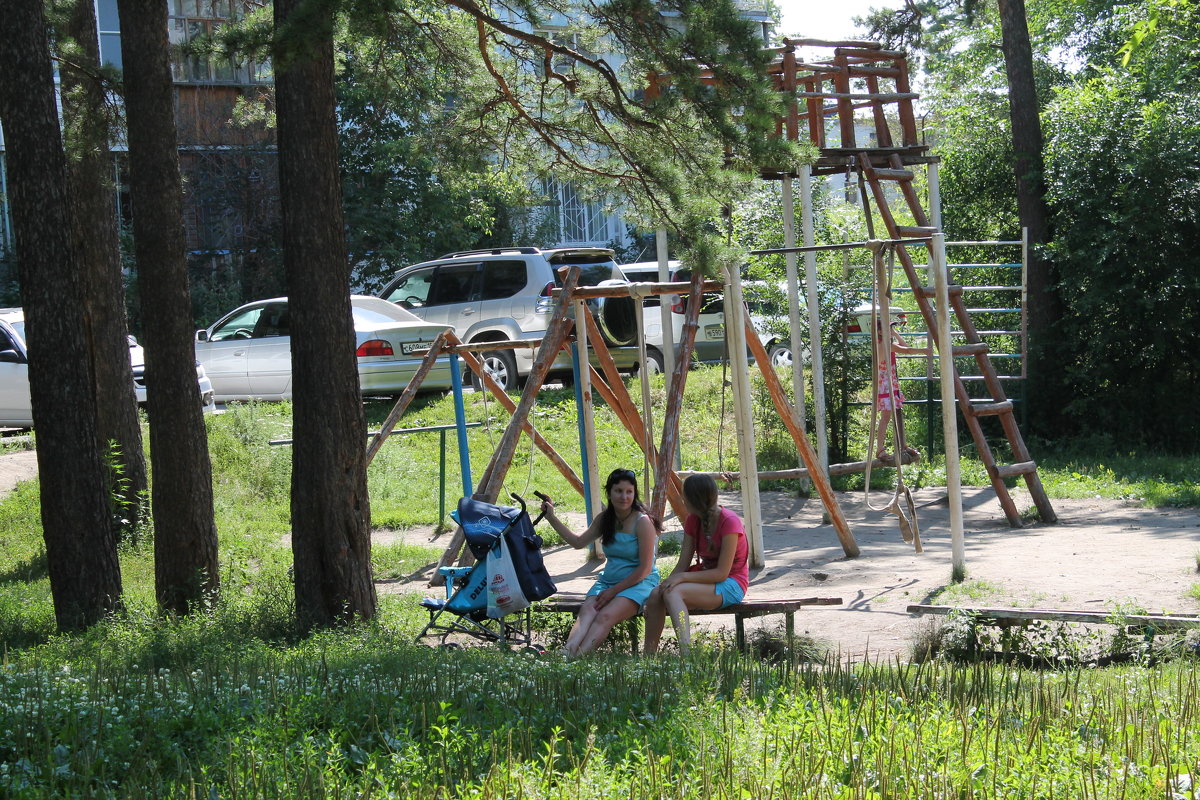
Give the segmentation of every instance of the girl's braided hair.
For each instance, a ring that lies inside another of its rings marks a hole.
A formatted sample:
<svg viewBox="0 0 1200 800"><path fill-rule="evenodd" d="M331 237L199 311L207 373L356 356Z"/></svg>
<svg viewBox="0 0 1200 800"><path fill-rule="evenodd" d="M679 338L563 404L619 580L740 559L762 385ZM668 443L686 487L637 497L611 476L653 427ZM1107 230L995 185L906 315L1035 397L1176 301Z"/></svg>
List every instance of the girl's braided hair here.
<svg viewBox="0 0 1200 800"><path fill-rule="evenodd" d="M719 517L718 492L716 482L710 475L696 474L687 477L684 482L683 487L685 499L688 505L700 518L702 531L710 541L715 532Z"/></svg>

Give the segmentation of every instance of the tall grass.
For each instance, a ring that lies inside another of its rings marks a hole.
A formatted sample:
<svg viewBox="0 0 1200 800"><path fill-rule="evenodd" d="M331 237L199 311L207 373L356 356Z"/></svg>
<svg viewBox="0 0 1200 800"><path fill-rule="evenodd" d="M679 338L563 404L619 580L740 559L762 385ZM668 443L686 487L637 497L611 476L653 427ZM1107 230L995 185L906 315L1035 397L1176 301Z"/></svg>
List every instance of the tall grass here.
<svg viewBox="0 0 1200 800"><path fill-rule="evenodd" d="M1056 673L946 664L785 666L748 661L727 652L703 651L688 659L632 660L612 657L573 662L487 650L439 651L404 645L406 631L381 625L320 635L286 649L252 645L231 653L209 648L165 660L142 640L158 636L127 629L131 652L102 649L82 658L77 647L54 643L0 668L0 792L16 797L101 796L142 797L773 797L1038 798L1167 797L1200 758L1200 680L1194 662L1162 668Z"/></svg>
<svg viewBox="0 0 1200 800"><path fill-rule="evenodd" d="M162 619L153 608L153 530L121 551L127 610L80 635L55 636L35 482L0 500L0 797L77 797L754 798L1159 798L1190 795L1184 775L1200 773L1200 684L1196 662L1038 673L1009 667L946 664L768 664L704 644L690 657L635 660L609 655L574 663L483 648L444 652L410 645L425 616L411 596L380 595L380 615L373 623L301 638L294 627L289 548L290 450L268 442L292 435L288 405L246 404L207 421L213 459L223 592L208 611L183 619ZM369 470L373 517L380 527L437 523L439 435L403 434L386 444ZM1186 498L1197 460L1161 461L1147 455L1097 468L1073 457L1041 473L1056 497L1071 490L1073 473L1097 475L1087 490L1101 494L1132 486L1139 497ZM693 469L737 469L731 408L722 424L720 369L692 373L681 428L683 464ZM563 477L523 439L507 479L509 490L547 490L569 508L583 509ZM533 421L571 463L579 463L572 393L545 391ZM496 403L476 394L467 399L467 419L488 422L467 434L476 479L509 417ZM636 447L606 408L595 413L603 468L641 465ZM377 579L399 580L438 552L389 543L373 554ZM764 469L790 466L793 457L761 396L755 401ZM453 421L449 398L425 397L402 422L406 428ZM447 436L447 479L450 508L461 491L454 435ZM373 402L367 411L376 426L391 406ZM915 475L935 480L936 462ZM1152 483L1169 488L1157 495L1141 490ZM661 410L662 379L652 389Z"/></svg>

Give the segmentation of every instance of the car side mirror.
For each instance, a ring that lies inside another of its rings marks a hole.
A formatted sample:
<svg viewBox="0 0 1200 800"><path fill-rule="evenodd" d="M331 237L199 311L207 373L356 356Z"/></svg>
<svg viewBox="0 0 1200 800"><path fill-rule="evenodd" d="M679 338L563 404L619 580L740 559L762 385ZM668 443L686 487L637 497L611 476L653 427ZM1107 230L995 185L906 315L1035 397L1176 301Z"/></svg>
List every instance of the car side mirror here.
<svg viewBox="0 0 1200 800"><path fill-rule="evenodd" d="M201 329L196 332L195 338L197 342L205 342L209 340L208 333L207 329Z"/></svg>
<svg viewBox="0 0 1200 800"><path fill-rule="evenodd" d="M25 360L18 351L11 349L6 349L4 350L0 350L0 363L24 363Z"/></svg>

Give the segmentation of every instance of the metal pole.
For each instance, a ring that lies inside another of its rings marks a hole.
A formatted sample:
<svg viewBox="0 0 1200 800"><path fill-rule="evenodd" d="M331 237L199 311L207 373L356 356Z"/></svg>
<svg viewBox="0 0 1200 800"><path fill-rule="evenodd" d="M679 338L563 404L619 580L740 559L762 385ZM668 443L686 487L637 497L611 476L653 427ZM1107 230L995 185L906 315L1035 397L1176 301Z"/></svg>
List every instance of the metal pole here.
<svg viewBox="0 0 1200 800"><path fill-rule="evenodd" d="M815 421L814 425L817 443L816 449L820 468L828 474L828 452L826 406L824 383L823 354L816 263L816 251L808 250L805 254L805 268L808 317L811 348ZM812 247L815 243L813 212L811 166L802 167L802 221L805 246Z"/></svg>
<svg viewBox="0 0 1200 800"><path fill-rule="evenodd" d="M944 235L936 232L932 250L936 305L937 339L940 373L947 492L950 515L952 550L952 581L959 582L966 578L965 551L961 483L954 388L953 346L950 325L948 279Z"/></svg>
<svg viewBox="0 0 1200 800"><path fill-rule="evenodd" d="M578 342L572 342L570 348L572 360L573 384L577 410L577 426L581 456L582 478L584 486L585 513L589 526L594 516L592 501L592 474L589 468L589 462L586 456L587 448L587 440L584 426L583 401L581 382L581 365Z"/></svg>
<svg viewBox="0 0 1200 800"><path fill-rule="evenodd" d="M439 476L439 527L445 519L445 508L446 500L445 496L446 486L446 431L443 429L439 431L440 441Z"/></svg>
<svg viewBox="0 0 1200 800"><path fill-rule="evenodd" d="M458 445L464 497L470 497L474 494L469 451L466 433L465 406L463 400L463 389L460 359L456 356L449 359L451 369L452 387L454 396L455 416L458 439Z"/></svg>
<svg viewBox="0 0 1200 800"><path fill-rule="evenodd" d="M676 356L673 325L672 307L677 301L677 295L660 295L659 302L662 336L663 355L665 375L673 375ZM660 282L670 282L668 243L666 228L659 227L656 232L656 256L658 264L658 278Z"/></svg>
<svg viewBox="0 0 1200 800"><path fill-rule="evenodd" d="M929 215L931 223L938 231L942 231L942 207L940 191L940 185L939 166L937 160L929 163L927 168L929 203ZM933 429L934 421L932 376L928 359L926 363L927 437L926 452L932 454L933 450ZM934 281L933 269L927 268L927 283ZM947 449L952 444L947 442L943 444Z"/></svg>

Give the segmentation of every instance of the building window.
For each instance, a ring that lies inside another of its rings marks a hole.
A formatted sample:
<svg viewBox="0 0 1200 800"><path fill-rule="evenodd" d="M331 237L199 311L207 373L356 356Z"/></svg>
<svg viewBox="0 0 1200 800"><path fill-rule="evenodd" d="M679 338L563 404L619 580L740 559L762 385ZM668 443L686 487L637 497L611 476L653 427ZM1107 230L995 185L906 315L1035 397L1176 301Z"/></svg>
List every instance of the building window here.
<svg viewBox="0 0 1200 800"><path fill-rule="evenodd" d="M172 66L173 80L182 83L218 83L243 85L270 82L272 78L270 62L239 61L203 53L185 52L185 45L202 38L217 34L222 26L245 17L247 5L246 0L171 0L169 20L169 39L173 49Z"/></svg>
<svg viewBox="0 0 1200 800"><path fill-rule="evenodd" d="M545 210L551 222L556 223L559 243L606 243L612 238L609 233L609 217L601 204L588 202L581 196L576 186L547 178L543 183L543 192L546 198Z"/></svg>
<svg viewBox="0 0 1200 800"><path fill-rule="evenodd" d="M117 0L98 0L96 6L99 43L101 63L113 66L119 69L123 66L120 41L120 28L117 7Z"/></svg>

